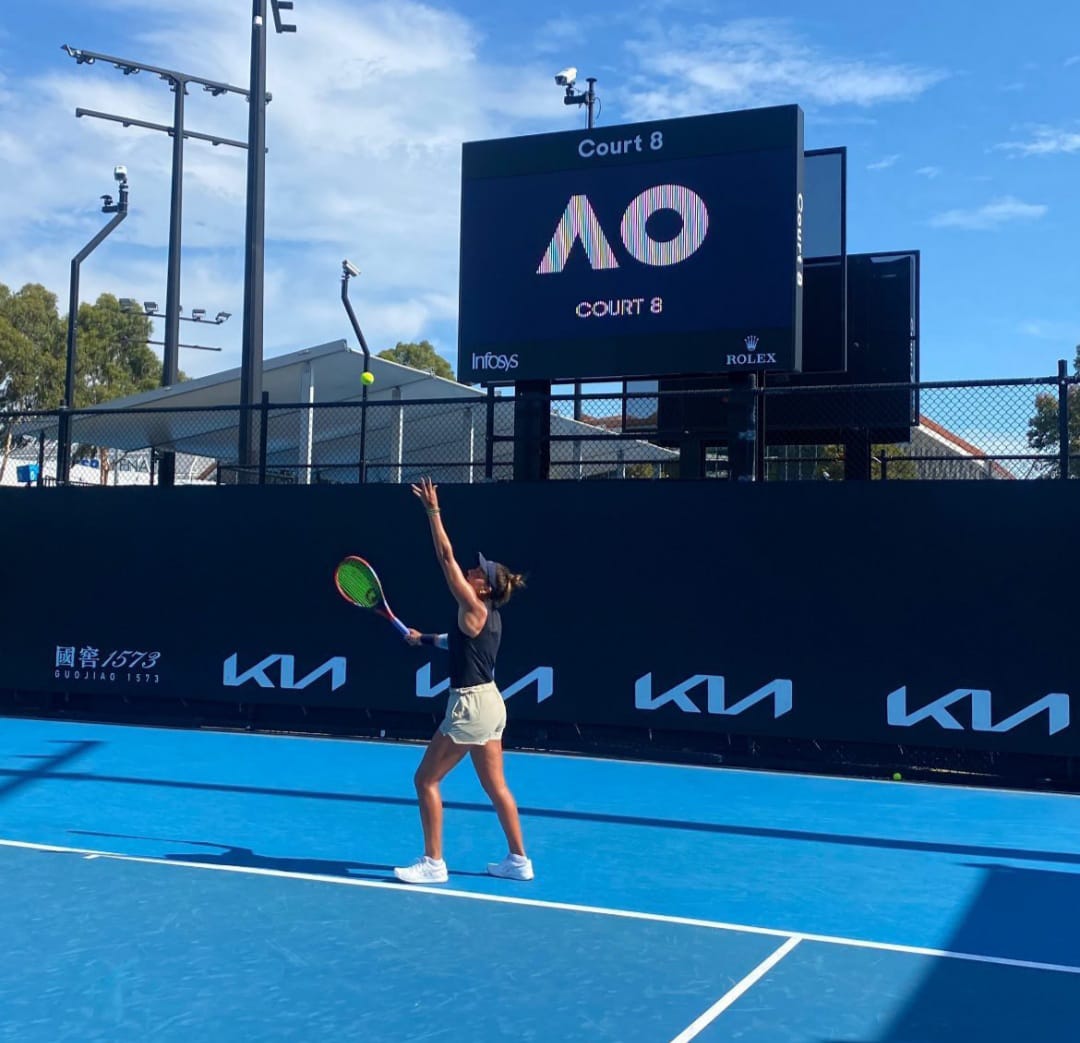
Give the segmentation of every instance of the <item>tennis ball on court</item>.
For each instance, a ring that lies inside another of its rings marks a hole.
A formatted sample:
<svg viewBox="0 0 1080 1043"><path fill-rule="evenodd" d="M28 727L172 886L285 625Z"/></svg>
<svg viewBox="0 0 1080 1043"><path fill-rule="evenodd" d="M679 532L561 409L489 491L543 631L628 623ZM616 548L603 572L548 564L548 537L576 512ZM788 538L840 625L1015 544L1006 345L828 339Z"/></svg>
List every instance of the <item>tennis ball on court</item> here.
<svg viewBox="0 0 1080 1043"><path fill-rule="evenodd" d="M900 772L894 772L891 778L895 781L902 781L902 776Z"/></svg>
<svg viewBox="0 0 1080 1043"><path fill-rule="evenodd" d="M366 385L371 385L374 381L375 378L373 373L370 371L364 371L361 377L362 383Z"/></svg>

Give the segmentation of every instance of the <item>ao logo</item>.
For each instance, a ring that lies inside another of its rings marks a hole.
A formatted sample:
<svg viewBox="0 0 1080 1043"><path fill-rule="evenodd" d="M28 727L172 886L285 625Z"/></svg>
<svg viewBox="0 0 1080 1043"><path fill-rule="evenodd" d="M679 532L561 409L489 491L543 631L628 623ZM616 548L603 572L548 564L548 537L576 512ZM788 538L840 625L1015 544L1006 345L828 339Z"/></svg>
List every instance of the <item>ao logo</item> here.
<svg viewBox="0 0 1080 1043"><path fill-rule="evenodd" d="M622 243L633 258L643 264L660 267L674 265L687 259L700 248L707 234L709 219L704 201L692 190L683 186L668 184L648 188L632 200L625 212L620 225ZM574 244L580 240L592 269L612 269L620 266L587 196L577 195L570 199L536 271L539 275L562 273ZM661 242L650 237L645 225L652 214L664 209L674 210L682 220L682 229L673 239Z"/></svg>

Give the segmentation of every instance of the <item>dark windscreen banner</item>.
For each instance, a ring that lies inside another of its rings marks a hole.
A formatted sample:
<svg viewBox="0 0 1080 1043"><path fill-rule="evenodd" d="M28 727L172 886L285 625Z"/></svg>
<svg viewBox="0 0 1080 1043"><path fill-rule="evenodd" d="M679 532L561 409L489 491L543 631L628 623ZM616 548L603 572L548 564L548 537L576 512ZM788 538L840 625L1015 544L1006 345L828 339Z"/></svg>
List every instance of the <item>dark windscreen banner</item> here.
<svg viewBox="0 0 1080 1043"><path fill-rule="evenodd" d="M444 486L442 506L458 559L468 567L479 550L527 576L528 586L507 605L497 677L514 719L685 731L843 740L1066 755L1080 755L1074 598L1080 565L1068 556L1039 564L1038 549L1069 546L1080 509L1080 484L1055 482L768 484L746 488L724 482L627 482ZM446 656L433 648L409 648L386 620L344 601L333 586L333 567L349 553L373 563L396 615L422 632L447 631L456 610L433 554L425 517L405 486L0 491L0 536L19 551L6 559L4 625L0 634L0 690L123 694L133 701L164 698L441 713L448 688Z"/></svg>
<svg viewBox="0 0 1080 1043"><path fill-rule="evenodd" d="M804 200L801 109L789 106L472 143L463 145L458 380L481 383L798 369L800 364Z"/></svg>

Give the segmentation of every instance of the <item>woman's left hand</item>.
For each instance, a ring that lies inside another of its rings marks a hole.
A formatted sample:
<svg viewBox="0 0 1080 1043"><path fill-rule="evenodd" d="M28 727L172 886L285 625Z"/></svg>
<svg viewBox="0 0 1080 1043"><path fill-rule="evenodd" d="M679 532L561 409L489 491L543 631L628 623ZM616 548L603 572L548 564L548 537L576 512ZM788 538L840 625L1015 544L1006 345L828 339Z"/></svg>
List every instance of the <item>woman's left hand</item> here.
<svg viewBox="0 0 1080 1043"><path fill-rule="evenodd" d="M422 477L418 483L411 486L413 494L419 497L428 511L439 510L437 492L437 486L433 483L429 477Z"/></svg>

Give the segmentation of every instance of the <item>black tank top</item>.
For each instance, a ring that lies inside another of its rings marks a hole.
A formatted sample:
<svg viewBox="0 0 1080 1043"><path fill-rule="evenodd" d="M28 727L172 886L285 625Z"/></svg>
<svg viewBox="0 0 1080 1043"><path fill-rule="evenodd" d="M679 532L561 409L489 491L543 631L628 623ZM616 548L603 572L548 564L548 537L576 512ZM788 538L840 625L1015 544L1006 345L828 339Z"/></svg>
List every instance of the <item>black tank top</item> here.
<svg viewBox="0 0 1080 1043"><path fill-rule="evenodd" d="M461 631L456 619L448 634L449 673L450 685L454 688L463 688L494 681L495 662L501 638L502 626L499 610L489 603L487 619L481 632L474 638L469 637Z"/></svg>

